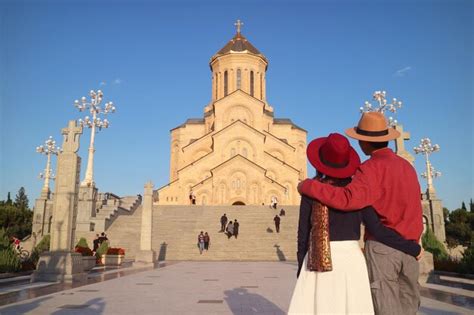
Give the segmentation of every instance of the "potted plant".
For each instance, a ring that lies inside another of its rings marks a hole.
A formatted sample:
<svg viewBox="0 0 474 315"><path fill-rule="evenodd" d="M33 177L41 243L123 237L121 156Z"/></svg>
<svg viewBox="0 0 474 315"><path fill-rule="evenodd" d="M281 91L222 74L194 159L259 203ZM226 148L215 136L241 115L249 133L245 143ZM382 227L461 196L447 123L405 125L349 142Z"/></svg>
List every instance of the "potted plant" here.
<svg viewBox="0 0 474 315"><path fill-rule="evenodd" d="M125 250L121 248L108 248L106 254L102 256L102 263L107 266L120 266L122 263L124 259L125 255Z"/></svg>
<svg viewBox="0 0 474 315"><path fill-rule="evenodd" d="M83 266L84 271L88 271L92 269L96 264L96 259L92 251L88 246L87 242L85 238L81 238L77 244L75 248L75 252L82 254Z"/></svg>

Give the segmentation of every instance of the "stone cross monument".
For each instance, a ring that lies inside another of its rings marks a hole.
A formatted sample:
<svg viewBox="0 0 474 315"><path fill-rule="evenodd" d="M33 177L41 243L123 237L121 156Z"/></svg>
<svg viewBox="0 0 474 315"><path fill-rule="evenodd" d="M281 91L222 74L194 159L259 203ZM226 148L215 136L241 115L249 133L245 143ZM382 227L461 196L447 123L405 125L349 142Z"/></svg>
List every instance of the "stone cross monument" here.
<svg viewBox="0 0 474 315"><path fill-rule="evenodd" d="M395 138L395 142L396 154L402 157L408 161L413 165L415 159L414 158L405 148L404 141L409 140L410 140L410 133L403 130L403 126L401 125L397 125L393 128L398 131L400 132L400 137L396 139Z"/></svg>
<svg viewBox="0 0 474 315"><path fill-rule="evenodd" d="M140 240L140 250L136 256L136 262L139 264L153 264L156 258L156 254L152 249L152 235L153 213L153 187L154 187L152 182L147 182L144 187L145 188L143 201L142 208L141 227Z"/></svg>
<svg viewBox="0 0 474 315"><path fill-rule="evenodd" d="M69 281L82 280L86 277L83 272L82 255L78 253L73 252L75 239L75 229L77 210L77 203L79 187L80 165L81 159L77 154L79 147L79 140L82 133L82 127L76 125L76 121L70 120L67 127L61 131L64 137L63 147L63 152L58 155L57 165L55 195L53 203L53 220L51 230L51 236L50 251L42 255L39 260L37 269L33 275L32 281Z"/></svg>

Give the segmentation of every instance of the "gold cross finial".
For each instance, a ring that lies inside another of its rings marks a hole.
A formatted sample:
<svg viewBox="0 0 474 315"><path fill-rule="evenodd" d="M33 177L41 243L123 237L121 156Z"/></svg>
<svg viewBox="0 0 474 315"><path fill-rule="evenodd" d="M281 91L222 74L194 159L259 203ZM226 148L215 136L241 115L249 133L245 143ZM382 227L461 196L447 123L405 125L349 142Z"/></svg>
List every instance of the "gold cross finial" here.
<svg viewBox="0 0 474 315"><path fill-rule="evenodd" d="M239 20L241 19L238 19L236 23L233 24L237 27L237 33L240 34L241 30L241 26L242 26L245 24Z"/></svg>

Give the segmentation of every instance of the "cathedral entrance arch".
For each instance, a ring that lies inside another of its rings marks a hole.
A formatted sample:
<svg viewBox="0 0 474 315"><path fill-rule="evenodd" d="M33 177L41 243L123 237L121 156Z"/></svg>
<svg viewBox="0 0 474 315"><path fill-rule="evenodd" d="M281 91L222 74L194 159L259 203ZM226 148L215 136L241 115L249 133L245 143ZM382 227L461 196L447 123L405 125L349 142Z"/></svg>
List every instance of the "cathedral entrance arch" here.
<svg viewBox="0 0 474 315"><path fill-rule="evenodd" d="M236 201L231 205L236 206L245 206L245 203L241 201Z"/></svg>

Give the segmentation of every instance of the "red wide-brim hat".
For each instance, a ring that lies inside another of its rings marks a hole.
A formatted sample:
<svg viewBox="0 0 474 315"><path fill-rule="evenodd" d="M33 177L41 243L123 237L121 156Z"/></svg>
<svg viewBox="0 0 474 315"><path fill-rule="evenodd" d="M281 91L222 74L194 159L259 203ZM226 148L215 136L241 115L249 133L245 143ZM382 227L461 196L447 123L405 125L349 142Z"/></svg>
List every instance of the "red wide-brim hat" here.
<svg viewBox="0 0 474 315"><path fill-rule="evenodd" d="M337 133L333 133L328 136L315 139L311 141L307 148L307 157L313 167L320 172L326 175L336 178L347 178L353 176L360 164L360 160L359 156L355 150L350 144L347 138L342 135Z"/></svg>

